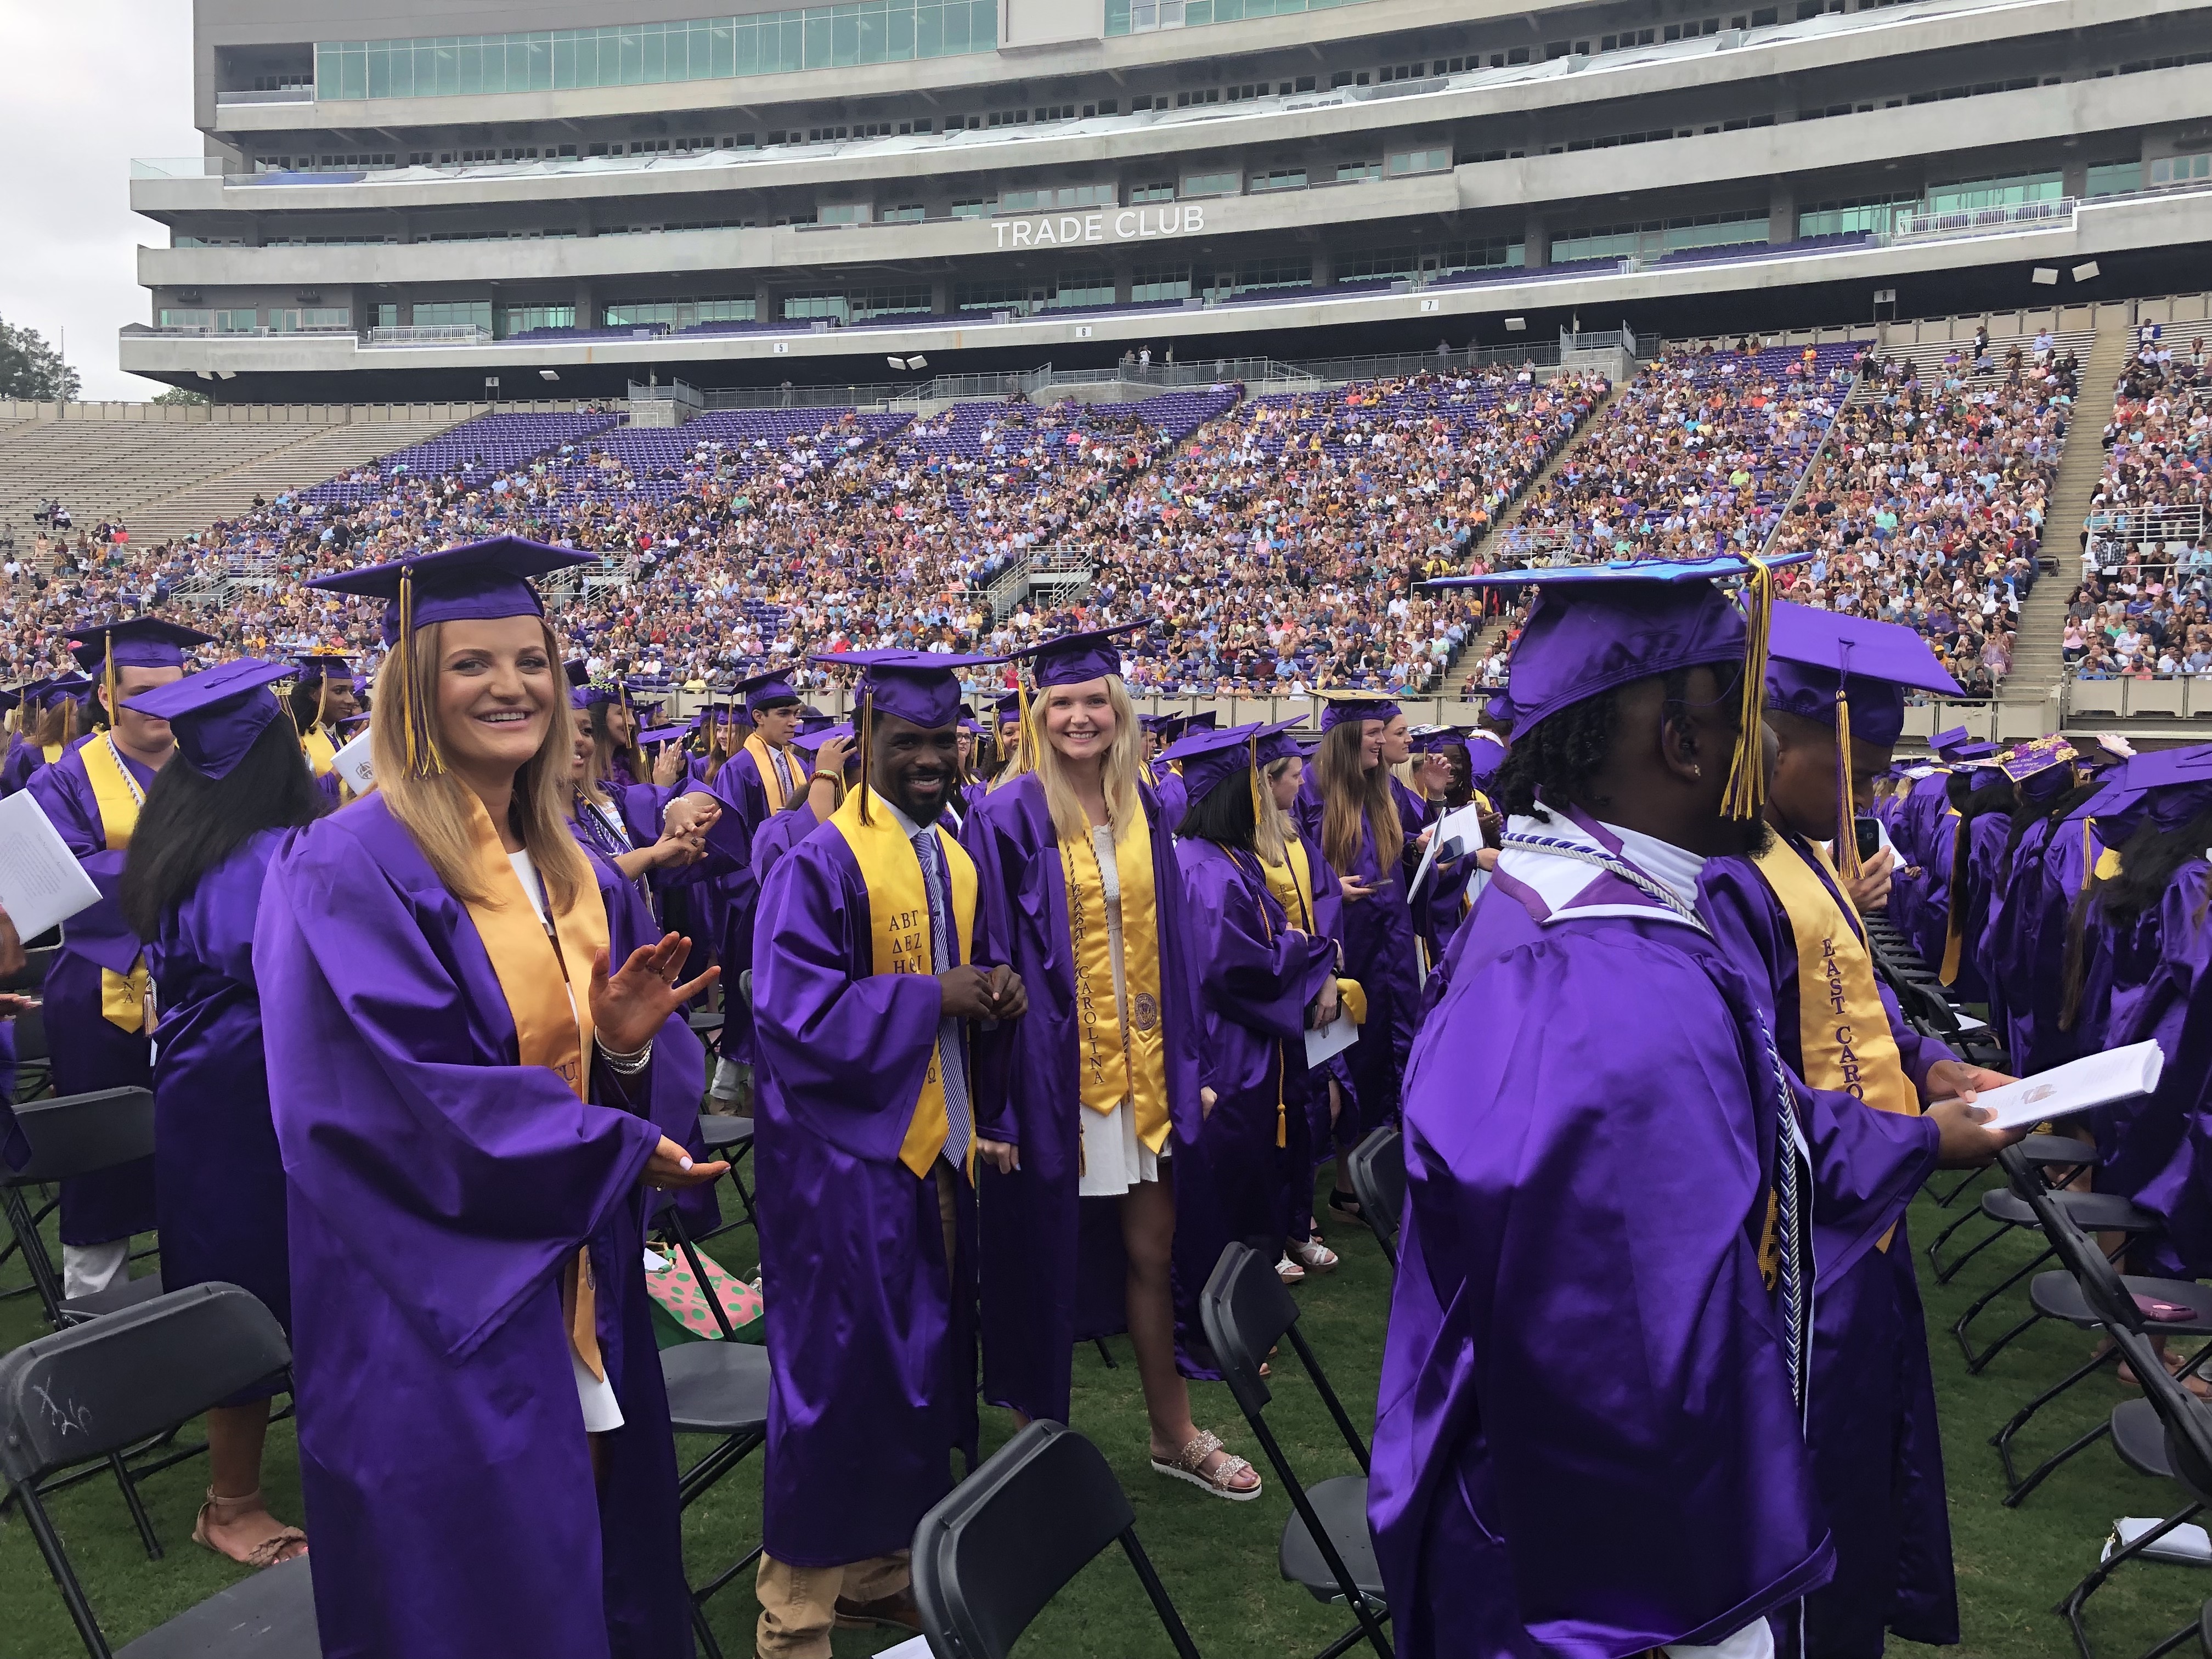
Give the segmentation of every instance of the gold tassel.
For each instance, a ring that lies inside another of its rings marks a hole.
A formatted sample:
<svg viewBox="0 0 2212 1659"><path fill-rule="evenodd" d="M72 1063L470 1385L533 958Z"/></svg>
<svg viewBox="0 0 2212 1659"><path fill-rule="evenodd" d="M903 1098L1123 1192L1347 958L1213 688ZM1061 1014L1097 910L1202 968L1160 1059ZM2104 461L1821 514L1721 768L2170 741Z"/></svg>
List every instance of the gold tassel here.
<svg viewBox="0 0 2212 1659"><path fill-rule="evenodd" d="M1254 849L1257 852L1261 827L1264 821L1261 803L1261 767L1258 750L1259 736L1256 729L1248 740L1250 759L1250 794L1254 819Z"/></svg>
<svg viewBox="0 0 2212 1659"><path fill-rule="evenodd" d="M398 597L399 623L396 656L399 678L400 714L406 760L412 776L423 777L440 775L445 770L428 718L428 711L422 707L416 690L411 568L402 566Z"/></svg>
<svg viewBox="0 0 2212 1659"><path fill-rule="evenodd" d="M112 731L119 727L119 712L118 679L113 654L113 640L112 631L106 638L106 649L103 662L103 693L109 729Z"/></svg>
<svg viewBox="0 0 2212 1659"><path fill-rule="evenodd" d="M870 824L869 801L872 787L872 691L863 683L860 729L860 818L863 824Z"/></svg>
<svg viewBox="0 0 2212 1659"><path fill-rule="evenodd" d="M1020 749L1018 775L1034 771L1035 738L1030 703L1024 678L1017 668L1015 690L1019 719L1018 728Z"/></svg>
<svg viewBox="0 0 2212 1659"><path fill-rule="evenodd" d="M1844 680L1840 676L1835 706L1835 721L1838 757L1838 824L1834 861L1838 875L1847 883L1856 880L1863 873L1856 848L1856 816L1852 787L1851 733L1848 697Z"/></svg>
<svg viewBox="0 0 2212 1659"><path fill-rule="evenodd" d="M1774 586L1771 572L1762 558L1747 555L1752 573L1744 587L1747 627L1747 641L1740 706L1740 728L1723 807L1727 815L1737 820L1755 819L1763 811L1765 785L1763 718Z"/></svg>

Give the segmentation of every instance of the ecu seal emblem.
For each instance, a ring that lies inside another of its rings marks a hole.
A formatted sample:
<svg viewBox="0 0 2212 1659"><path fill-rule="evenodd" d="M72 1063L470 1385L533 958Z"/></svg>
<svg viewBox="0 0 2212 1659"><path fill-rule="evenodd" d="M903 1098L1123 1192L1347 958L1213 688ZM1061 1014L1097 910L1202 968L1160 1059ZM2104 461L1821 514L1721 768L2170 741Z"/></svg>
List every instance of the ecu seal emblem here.
<svg viewBox="0 0 2212 1659"><path fill-rule="evenodd" d="M1132 999L1131 1010L1133 1024L1138 1030L1149 1032L1157 1026L1158 1020L1158 1005L1156 999L1148 993L1139 992Z"/></svg>

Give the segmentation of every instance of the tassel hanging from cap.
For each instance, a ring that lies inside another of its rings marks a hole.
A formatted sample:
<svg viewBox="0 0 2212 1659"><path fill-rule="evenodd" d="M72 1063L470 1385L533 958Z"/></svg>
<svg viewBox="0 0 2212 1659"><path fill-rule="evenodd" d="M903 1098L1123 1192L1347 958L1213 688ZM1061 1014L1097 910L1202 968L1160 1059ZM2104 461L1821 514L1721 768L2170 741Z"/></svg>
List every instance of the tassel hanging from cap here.
<svg viewBox="0 0 2212 1659"><path fill-rule="evenodd" d="M1765 682L1775 586L1770 567L1756 554L1746 556L1751 571L1743 589L1747 636L1740 708L1740 727L1723 805L1726 815L1738 820L1756 819L1763 811L1765 779L1763 726Z"/></svg>
<svg viewBox="0 0 2212 1659"><path fill-rule="evenodd" d="M1847 883L1857 880L1863 872L1857 849L1853 782L1852 744L1849 701L1846 688L1840 678L1835 701L1835 721L1837 752L1838 826L1833 863L1840 878Z"/></svg>
<svg viewBox="0 0 2212 1659"><path fill-rule="evenodd" d="M399 713L405 758L411 775L422 778L442 774L445 769L430 722L428 710L423 707L416 690L411 568L403 566L400 574L398 597L398 636L396 647L397 664L386 661L398 674Z"/></svg>
<svg viewBox="0 0 2212 1659"><path fill-rule="evenodd" d="M1254 823L1255 851L1259 846L1262 823L1266 821L1262 808L1261 776L1259 747L1259 734L1256 729L1247 740L1250 763L1249 781Z"/></svg>
<svg viewBox="0 0 2212 1659"><path fill-rule="evenodd" d="M869 802L872 789L872 690L863 682L861 693L862 698L859 729L860 781L860 798L859 811L860 821L865 824L871 823Z"/></svg>
<svg viewBox="0 0 2212 1659"><path fill-rule="evenodd" d="M102 668L102 688L108 726L112 731L119 726L118 681L115 665L113 636L111 632L106 641L106 648Z"/></svg>

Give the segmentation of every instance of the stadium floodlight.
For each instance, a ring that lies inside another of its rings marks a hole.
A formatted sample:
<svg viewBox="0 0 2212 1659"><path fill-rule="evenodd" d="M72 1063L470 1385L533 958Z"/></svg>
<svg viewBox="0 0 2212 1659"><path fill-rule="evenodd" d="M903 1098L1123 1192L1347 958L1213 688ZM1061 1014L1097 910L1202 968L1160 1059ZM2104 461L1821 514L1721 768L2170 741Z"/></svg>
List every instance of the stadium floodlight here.
<svg viewBox="0 0 2212 1659"><path fill-rule="evenodd" d="M204 380L212 381L216 377L213 371L204 369L197 372L198 377Z"/></svg>
<svg viewBox="0 0 2212 1659"><path fill-rule="evenodd" d="M235 371L222 369L217 371L218 378L223 380L228 380L235 378Z"/></svg>
<svg viewBox="0 0 2212 1659"><path fill-rule="evenodd" d="M2032 283L2037 285L2053 286L2058 283L2060 271L2055 267L2045 267L2039 266L2033 269L2031 277Z"/></svg>
<svg viewBox="0 0 2212 1659"><path fill-rule="evenodd" d="M2076 282L2084 282L2093 279L2100 274L2100 269L2097 261L2092 260L2073 267L2070 274Z"/></svg>
<svg viewBox="0 0 2212 1659"><path fill-rule="evenodd" d="M928 368L928 362L926 356L919 354L908 357L908 362L909 368L915 370L921 370Z"/></svg>
<svg viewBox="0 0 2212 1659"><path fill-rule="evenodd" d="M886 356L886 361L889 366L895 369L903 372L909 367L907 359L894 356Z"/></svg>
<svg viewBox="0 0 2212 1659"><path fill-rule="evenodd" d="M541 368L538 373L541 379L547 381L557 381L560 378L557 371L550 368Z"/></svg>
<svg viewBox="0 0 2212 1659"><path fill-rule="evenodd" d="M1509 317L1504 319L1504 325L1508 331L1516 332L1524 331L1527 325L1525 317Z"/></svg>

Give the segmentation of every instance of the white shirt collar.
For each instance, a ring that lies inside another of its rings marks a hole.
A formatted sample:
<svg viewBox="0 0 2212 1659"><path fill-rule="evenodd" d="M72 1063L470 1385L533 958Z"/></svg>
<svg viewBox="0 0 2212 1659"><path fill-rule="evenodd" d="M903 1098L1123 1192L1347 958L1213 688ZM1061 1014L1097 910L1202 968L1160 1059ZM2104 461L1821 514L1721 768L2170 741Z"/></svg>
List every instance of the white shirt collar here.
<svg viewBox="0 0 2212 1659"><path fill-rule="evenodd" d="M911 842L917 835L922 833L923 826L914 820L887 797L871 789L872 804L881 806L888 811L907 841Z"/></svg>
<svg viewBox="0 0 2212 1659"><path fill-rule="evenodd" d="M1620 841L1629 861L1646 874L1664 884L1686 902L1694 906L1698 898L1699 876L1706 860L1661 839L1615 824L1601 822L1603 829Z"/></svg>

